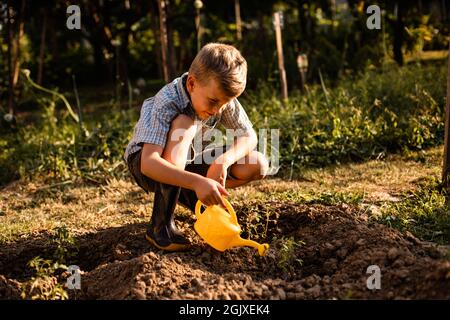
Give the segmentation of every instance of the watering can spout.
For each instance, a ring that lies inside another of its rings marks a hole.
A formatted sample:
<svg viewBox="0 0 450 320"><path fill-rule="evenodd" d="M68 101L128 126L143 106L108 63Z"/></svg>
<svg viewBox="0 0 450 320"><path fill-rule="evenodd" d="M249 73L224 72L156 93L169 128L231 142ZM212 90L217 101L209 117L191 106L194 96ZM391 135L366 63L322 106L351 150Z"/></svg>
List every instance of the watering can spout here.
<svg viewBox="0 0 450 320"><path fill-rule="evenodd" d="M258 243L255 241L247 239L243 239L239 237L237 237L230 245L231 247L244 246L248 246L257 249L260 256L265 256L268 249L269 249L269 245L267 244L262 244Z"/></svg>

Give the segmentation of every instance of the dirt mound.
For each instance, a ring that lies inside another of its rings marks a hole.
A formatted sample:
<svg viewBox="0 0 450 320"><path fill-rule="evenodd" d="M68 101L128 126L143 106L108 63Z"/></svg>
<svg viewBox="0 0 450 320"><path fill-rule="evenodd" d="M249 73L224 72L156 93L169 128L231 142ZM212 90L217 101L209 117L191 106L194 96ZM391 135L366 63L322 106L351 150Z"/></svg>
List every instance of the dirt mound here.
<svg viewBox="0 0 450 320"><path fill-rule="evenodd" d="M397 231L371 221L355 208L345 205L333 206L268 203L269 211L256 205L237 209L240 222L245 235L250 234L260 242L270 242L271 248L266 257L259 257L254 248L237 248L221 253L204 244L194 233L192 226L194 220L184 216L178 223L194 243L193 250L182 253L166 253L154 250L144 239L145 225L139 224L113 228L82 236L77 239L80 245L78 254L74 261L83 269L81 291L69 290L70 298L79 299L334 299L420 299L450 299L450 264L436 247L424 244L410 234L404 235ZM368 270L369 266L378 266L381 274L381 290L371 290L367 289ZM6 274L5 267L11 264L5 256L0 256L0 273ZM0 297L6 297L3 288L8 279L0 277ZM9 277L18 277L17 271L7 273ZM19 253L15 258L25 260Z"/></svg>
<svg viewBox="0 0 450 320"><path fill-rule="evenodd" d="M266 257L259 257L253 248L237 248L221 254L199 242L197 248L190 252L166 254L159 252L150 252L130 260L118 261L103 265L87 273L83 278L83 298L142 299L297 299L337 298L404 299L412 298L445 299L450 298L450 263L439 258L440 254L435 248L424 245L410 234L405 236L385 226L371 223L363 216L348 206L330 207L316 205L310 206L290 204L276 207L275 216L269 219L267 234L272 237L272 247ZM381 290L367 290L367 268L372 265L379 266L381 274ZM290 250L285 250L289 243L286 239L290 239L292 244ZM241 221L249 217L241 215ZM280 237L274 240L273 236Z"/></svg>
<svg viewBox="0 0 450 320"><path fill-rule="evenodd" d="M4 276L0 275L0 298L3 299L20 299L20 284L18 281L5 278Z"/></svg>

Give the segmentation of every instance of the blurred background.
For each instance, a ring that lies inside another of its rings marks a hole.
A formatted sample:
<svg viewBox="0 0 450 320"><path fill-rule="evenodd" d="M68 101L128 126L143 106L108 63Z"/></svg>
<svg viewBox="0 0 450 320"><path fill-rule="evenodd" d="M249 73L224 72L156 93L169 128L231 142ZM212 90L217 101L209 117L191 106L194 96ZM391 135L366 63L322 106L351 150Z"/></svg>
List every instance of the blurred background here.
<svg viewBox="0 0 450 320"><path fill-rule="evenodd" d="M101 85L113 87L118 83L126 94L128 80L134 88L138 79L143 79L150 84L171 80L187 70L197 51L198 43L204 44L215 41L233 44L241 50L249 62L249 88L254 89L260 80L278 85L278 71L273 20L273 12L282 11L282 32L284 57L289 89L297 88L300 80L296 61L299 54L307 54L309 63L307 81L317 81L319 68L326 79L336 81L351 73L361 71L370 66L379 67L384 60L394 60L397 64L402 65L426 52L447 49L449 28L448 15L450 3L445 0L384 1L338 0L305 1L231 0L214 1L150 0L41 1L9 0L1 4L1 58L0 66L5 76L1 78L2 100L8 96L8 58L12 59L13 79L17 77L17 69L26 68L31 70L32 77L38 84L68 88L72 88L72 76L75 75L79 86L90 85ZM381 30L370 30L365 26L369 16L366 12L368 5L379 5L382 15ZM69 16L65 10L71 5L78 5L81 13L81 29L68 30L65 23ZM166 59L162 57L161 33L165 35ZM164 78L164 68L168 68L168 78ZM7 24L8 8L11 23Z"/></svg>
<svg viewBox="0 0 450 320"><path fill-rule="evenodd" d="M126 171L121 156L129 140L143 100L155 94L163 85L187 71L200 46L213 41L232 44L241 50L249 64L248 87L241 100L256 128L280 128L282 172L292 178L305 166L314 166L384 157L387 153L404 152L442 144L446 81L446 60L448 52L450 0L373 1L351 0L292 1L228 0L216 1L146 0L43 1L7 0L0 5L0 111L1 185L22 177L38 175L63 180L73 176L101 183L105 176L120 175ZM378 5L380 29L368 29L368 19L374 14L366 12L370 5ZM77 18L77 11L67 11L70 5L78 5L80 26L71 30L68 25ZM280 37L277 44L277 25Z"/></svg>

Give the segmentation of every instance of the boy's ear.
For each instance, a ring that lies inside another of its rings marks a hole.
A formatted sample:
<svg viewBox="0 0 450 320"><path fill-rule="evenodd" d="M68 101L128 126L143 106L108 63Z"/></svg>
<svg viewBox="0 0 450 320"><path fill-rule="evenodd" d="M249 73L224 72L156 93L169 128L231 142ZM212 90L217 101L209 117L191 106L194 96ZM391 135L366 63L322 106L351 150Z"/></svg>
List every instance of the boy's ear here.
<svg viewBox="0 0 450 320"><path fill-rule="evenodd" d="M190 75L188 75L187 82L187 87L188 87L191 92L192 90L195 86L195 80L194 76Z"/></svg>

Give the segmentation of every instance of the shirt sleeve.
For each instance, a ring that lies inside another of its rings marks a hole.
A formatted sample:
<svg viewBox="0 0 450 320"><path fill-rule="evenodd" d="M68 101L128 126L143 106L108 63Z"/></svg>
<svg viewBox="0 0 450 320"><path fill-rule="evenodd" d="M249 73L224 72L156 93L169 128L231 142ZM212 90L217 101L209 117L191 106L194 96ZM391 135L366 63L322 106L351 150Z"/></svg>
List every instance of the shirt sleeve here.
<svg viewBox="0 0 450 320"><path fill-rule="evenodd" d="M164 147L167 141L167 137L172 121L177 115L177 108L171 104L173 103L165 103L156 98L150 98L144 102L141 111L140 117L135 130L135 140L136 144L142 146L143 143L155 144Z"/></svg>
<svg viewBox="0 0 450 320"><path fill-rule="evenodd" d="M235 98L228 105L223 112L220 122L226 129L232 129L236 130L235 134L237 137L242 136L248 135L249 133L253 132L253 126L240 102Z"/></svg>

